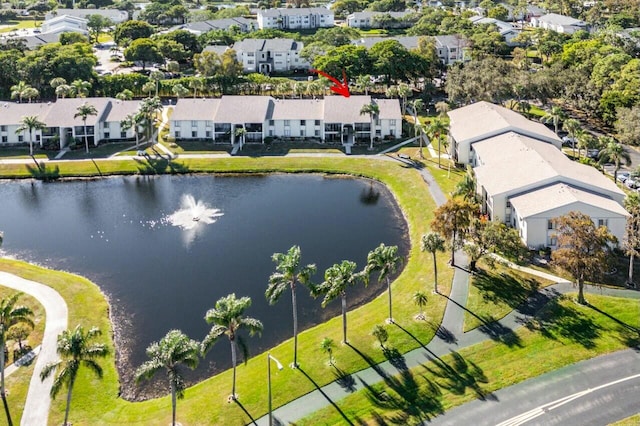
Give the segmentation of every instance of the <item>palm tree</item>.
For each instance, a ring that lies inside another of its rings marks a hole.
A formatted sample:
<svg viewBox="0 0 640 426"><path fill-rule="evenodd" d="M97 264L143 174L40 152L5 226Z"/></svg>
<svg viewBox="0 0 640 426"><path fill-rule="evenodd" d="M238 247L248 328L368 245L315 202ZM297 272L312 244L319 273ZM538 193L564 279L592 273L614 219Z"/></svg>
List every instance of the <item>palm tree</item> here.
<svg viewBox="0 0 640 426"><path fill-rule="evenodd" d="M438 233L432 232L422 236L421 243L421 250L426 251L431 253L433 257L434 269L434 293L438 293L437 265L436 252L445 252L445 241Z"/></svg>
<svg viewBox="0 0 640 426"><path fill-rule="evenodd" d="M57 90L58 87L65 85L67 85L67 81L64 78L60 77L56 77L50 80L50 86L55 90L57 98L59 98L59 94Z"/></svg>
<svg viewBox="0 0 640 426"><path fill-rule="evenodd" d="M370 145L369 149L373 151L373 144L375 132L375 119L379 113L379 107L373 100L368 104L363 105L360 111L360 115L364 115L368 114L370 118Z"/></svg>
<svg viewBox="0 0 640 426"><path fill-rule="evenodd" d="M58 361L46 364L39 377L42 381L46 380L60 366L62 367L54 379L50 394L54 399L65 384L68 389L66 407L63 425L68 425L68 418L70 407L73 387L79 370L81 366L87 367L95 373L98 378L102 378L103 371L101 366L96 361L97 358L103 358L107 356L109 352L107 346L101 343L90 343L93 339L101 334L100 330L96 326L85 332L82 326L77 325L73 331L67 330L63 331L58 337L57 342L57 354L62 358Z"/></svg>
<svg viewBox="0 0 640 426"><path fill-rule="evenodd" d="M322 341L320 346L321 350L329 356L329 363L330 365L334 365L333 358L333 351L335 347L335 343L334 342L331 338L325 337Z"/></svg>
<svg viewBox="0 0 640 426"><path fill-rule="evenodd" d="M74 90L72 86L65 84L64 84L57 86L55 89L55 93L57 98L63 98L63 99L73 94Z"/></svg>
<svg viewBox="0 0 640 426"><path fill-rule="evenodd" d="M363 91L365 95L368 95L368 92L373 86L371 79L371 75L365 74L367 75L359 75L356 79L356 87L362 91Z"/></svg>
<svg viewBox="0 0 640 426"><path fill-rule="evenodd" d="M204 80L201 78L192 78L189 82L189 86L193 91L193 96L194 100L197 96L197 94L198 90L202 91L204 88Z"/></svg>
<svg viewBox="0 0 640 426"><path fill-rule="evenodd" d="M581 125L579 121L575 119L569 118L563 122L563 129L568 132L568 136L572 139L573 157L575 158L576 139L579 132L581 128Z"/></svg>
<svg viewBox="0 0 640 426"><path fill-rule="evenodd" d="M153 143L153 139L154 121L156 115L161 111L163 107L161 101L157 96L152 98L146 98L140 103L138 111L145 117L148 142Z"/></svg>
<svg viewBox="0 0 640 426"><path fill-rule="evenodd" d="M20 122L20 126L16 129L15 133L21 133L28 129L29 139L30 155L33 156L33 130L41 130L45 128L46 124L42 122L37 118L39 117L35 115L33 116L24 116Z"/></svg>
<svg viewBox="0 0 640 426"><path fill-rule="evenodd" d="M155 87L155 96L157 97L159 94L159 82L164 79L164 73L160 71L152 71L149 76L150 82L153 82Z"/></svg>
<svg viewBox="0 0 640 426"><path fill-rule="evenodd" d="M215 307L207 311L205 319L208 324L213 324L211 329L201 344L201 353L206 354L211 347L224 335L228 337L231 347L233 371L233 378L232 393L229 399L237 400L236 389L236 374L237 358L236 353L238 345L243 352L243 357L246 364L248 357L248 349L242 337L238 334L241 329L246 328L249 332L251 336L262 333L263 325L259 320L249 317L243 317L244 312L251 304L251 299L248 297L236 298L234 293L220 299L216 302Z"/></svg>
<svg viewBox="0 0 640 426"><path fill-rule="evenodd" d="M450 112L450 106L447 102L443 101L442 101L435 103L435 107L436 111L440 117L444 118L446 115L449 110Z"/></svg>
<svg viewBox="0 0 640 426"><path fill-rule="evenodd" d="M451 194L454 196L462 196L466 200L472 202L477 202L476 185L476 181L474 175L473 168L469 165L467 165L467 170L462 180L457 183L454 192Z"/></svg>
<svg viewBox="0 0 640 426"><path fill-rule="evenodd" d="M3 401L6 414L9 426L13 424L10 415L6 399L5 384L5 349L7 334L10 328L18 324L27 324L33 327L34 324L32 318L34 314L31 309L25 306L21 305L16 306L17 300L21 297L23 293L18 292L7 298L0 300L0 395Z"/></svg>
<svg viewBox="0 0 640 426"><path fill-rule="evenodd" d="M325 281L314 288L312 293L314 296L325 295L320 306L324 307L330 302L338 297L341 297L342 307L343 331L343 343L347 343L347 319L346 314L347 310L346 289L350 286L354 285L361 281L366 282L364 272L356 272L357 266L355 262L344 260L339 264L335 264L326 270L324 276Z"/></svg>
<svg viewBox="0 0 640 426"><path fill-rule="evenodd" d="M554 106L549 110L548 110L544 116L540 120L544 123L553 123L555 132L557 134L559 129L560 123L568 117L562 108L558 106Z"/></svg>
<svg viewBox="0 0 640 426"><path fill-rule="evenodd" d="M581 151L583 147L585 151L585 156L587 155L589 147L593 146L595 139L593 135L589 132L581 128L577 133L576 137L578 144L578 158L582 157L581 156Z"/></svg>
<svg viewBox="0 0 640 426"><path fill-rule="evenodd" d="M149 380L157 373L162 370L166 370L171 392L172 410L172 425L176 426L176 406L177 398L183 398L185 387L183 377L180 370L180 365L184 365L193 370L198 365L200 352L200 346L198 342L189 338L179 330L171 330L158 342L154 342L147 348L146 353L150 359L141 365L135 372L135 378L137 383L144 379Z"/></svg>
<svg viewBox="0 0 640 426"><path fill-rule="evenodd" d="M419 138L420 147L419 152L419 156L421 159L424 158L422 149L423 145L422 135L420 135L421 127L418 121L418 111L424 109L424 103L421 99L417 98L406 103L412 108L413 114L413 119L415 132L415 136Z"/></svg>
<svg viewBox="0 0 640 426"><path fill-rule="evenodd" d="M424 320L427 318L424 314L424 305L425 307L428 301L427 295L425 292L418 290L413 294L412 299L415 304L419 307L420 311L420 312L416 317L417 320Z"/></svg>
<svg viewBox="0 0 640 426"><path fill-rule="evenodd" d="M98 113L96 108L92 105L85 102L77 108L77 112L75 113L74 118L81 117L83 122L84 130L84 136L86 151L87 155L89 152L88 138L87 131L87 127L86 120L89 115L96 116Z"/></svg>
<svg viewBox="0 0 640 426"><path fill-rule="evenodd" d="M136 141L136 147L140 146L139 145L139 130L140 126L144 123L145 119L144 115L139 112L135 112L137 113L132 113L127 115L124 120L120 122L121 129L125 131L129 129L133 129Z"/></svg>
<svg viewBox="0 0 640 426"><path fill-rule="evenodd" d="M117 99L122 100L130 100L132 99L134 94L131 90L127 89L124 89L115 96Z"/></svg>
<svg viewBox="0 0 640 426"><path fill-rule="evenodd" d="M40 93L37 89L32 87L28 87L23 91L22 95L23 97L28 99L29 103L40 95Z"/></svg>
<svg viewBox="0 0 640 426"><path fill-rule="evenodd" d="M383 243L375 249L367 254L367 264L365 268L365 273L367 278L373 271L379 271L378 281L386 279L388 294L389 314L388 323L393 323L392 308L392 299L390 281L390 275L395 273L398 265L402 262L402 258L398 256L398 246L385 246Z"/></svg>
<svg viewBox="0 0 640 426"><path fill-rule="evenodd" d="M629 258L629 267L628 271L627 284L631 286L635 286L633 277L634 261L635 257L640 256L640 197L638 197L636 192L636 197L627 197L625 200L625 207L630 215L627 221L624 244L625 251Z"/></svg>
<svg viewBox="0 0 640 426"><path fill-rule="evenodd" d="M617 174L622 164L623 160L627 166L631 166L631 158L628 152L626 152L623 145L617 142L613 138L606 136L600 137L600 142L603 148L599 153L599 164L610 163L614 163L614 181L617 185Z"/></svg>
<svg viewBox="0 0 640 426"><path fill-rule="evenodd" d="M18 98L20 103L21 103L24 96L24 94L25 90L31 88L31 86L27 84L27 83L23 81L19 81L17 84L10 87L11 95L11 99L13 99Z"/></svg>
<svg viewBox="0 0 640 426"><path fill-rule="evenodd" d="M275 304L283 293L287 288L291 289L293 317L294 348L293 367L298 367L297 358L297 343L298 335L296 291L296 284L299 283L307 287L312 287L311 276L316 273L316 264L310 264L301 267L301 250L299 246L294 246L289 249L287 253L274 253L272 259L276 264L276 271L269 278L269 284L265 293L265 296L271 305Z"/></svg>
<svg viewBox="0 0 640 426"><path fill-rule="evenodd" d="M402 103L401 110L403 115L405 114L406 110L406 106L407 98L411 95L413 91L409 85L405 83L402 83L398 85L398 95L401 99Z"/></svg>
<svg viewBox="0 0 640 426"><path fill-rule="evenodd" d="M239 141L241 149L244 143L245 136L247 132L245 128L243 127L236 127L233 134L234 136L234 142Z"/></svg>
<svg viewBox="0 0 640 426"><path fill-rule="evenodd" d="M189 89L188 89L181 84L177 84L173 86L172 91L174 95L178 98L184 97L188 95L189 91Z"/></svg>
<svg viewBox="0 0 640 426"><path fill-rule="evenodd" d="M156 89L156 85L153 81L149 81L142 85L142 86L141 90L145 93L150 97L151 97L151 95Z"/></svg>
<svg viewBox="0 0 640 426"><path fill-rule="evenodd" d="M91 88L91 83L88 83L90 82L79 79L75 79L71 84L71 85L74 89L75 95L82 98L87 97Z"/></svg>
<svg viewBox="0 0 640 426"><path fill-rule="evenodd" d="M438 165L441 169L441 137L443 133L446 133L447 127L442 119L438 117L434 117L427 128L426 133L430 135L431 138L437 138L438 144Z"/></svg>

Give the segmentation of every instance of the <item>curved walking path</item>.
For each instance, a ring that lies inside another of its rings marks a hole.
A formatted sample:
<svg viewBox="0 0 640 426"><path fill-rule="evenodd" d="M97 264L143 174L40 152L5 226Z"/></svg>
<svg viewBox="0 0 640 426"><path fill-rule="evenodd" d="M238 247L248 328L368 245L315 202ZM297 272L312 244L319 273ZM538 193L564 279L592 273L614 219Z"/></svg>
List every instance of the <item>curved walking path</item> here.
<svg viewBox="0 0 640 426"><path fill-rule="evenodd" d="M40 373L45 365L50 362L55 362L58 358L56 351L57 336L63 331L67 329L68 319L68 311L66 302L55 290L43 284L28 280L12 274L0 271L0 285L20 291L30 295L37 299L43 306L45 310L45 329L40 352L37 357L34 370L29 387L26 401L22 415L21 425L28 426L39 426L47 424L50 405L51 404L50 391L53 380L53 375L44 381L40 381Z"/></svg>

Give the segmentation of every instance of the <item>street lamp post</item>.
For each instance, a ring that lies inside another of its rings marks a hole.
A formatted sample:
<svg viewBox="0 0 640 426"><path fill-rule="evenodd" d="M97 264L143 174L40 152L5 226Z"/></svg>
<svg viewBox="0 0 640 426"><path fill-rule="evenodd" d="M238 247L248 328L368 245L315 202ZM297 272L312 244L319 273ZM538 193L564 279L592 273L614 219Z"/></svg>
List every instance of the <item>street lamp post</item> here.
<svg viewBox="0 0 640 426"><path fill-rule="evenodd" d="M283 368L282 364L274 357L269 354L268 352L267 356L268 388L268 411L269 423L268 421L269 426L273 426L272 405L271 379L271 361L275 361L278 370L282 370Z"/></svg>

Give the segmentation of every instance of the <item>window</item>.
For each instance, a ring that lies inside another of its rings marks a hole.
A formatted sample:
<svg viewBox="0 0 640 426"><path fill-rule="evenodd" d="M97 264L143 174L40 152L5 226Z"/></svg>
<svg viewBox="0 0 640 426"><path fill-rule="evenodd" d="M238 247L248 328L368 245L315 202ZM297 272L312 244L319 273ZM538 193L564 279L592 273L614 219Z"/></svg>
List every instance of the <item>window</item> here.
<svg viewBox="0 0 640 426"><path fill-rule="evenodd" d="M291 132L290 128L285 128L284 131L284 135L288 137L291 136Z"/></svg>
<svg viewBox="0 0 640 426"><path fill-rule="evenodd" d="M319 130L315 130L314 132L314 136L318 137L320 136L320 132Z"/></svg>
<svg viewBox="0 0 640 426"><path fill-rule="evenodd" d="M110 133L108 132L104 132L104 138L106 139L110 139Z"/></svg>
<svg viewBox="0 0 640 426"><path fill-rule="evenodd" d="M192 120L191 122L191 126L193 127L197 127L198 126L198 122L196 120Z"/></svg>
<svg viewBox="0 0 640 426"><path fill-rule="evenodd" d="M8 137L6 136L2 136L2 141L3 143L7 143L8 141Z"/></svg>
<svg viewBox="0 0 640 426"><path fill-rule="evenodd" d="M506 208L511 208L511 204L510 201L507 201L506 204Z"/></svg>
<svg viewBox="0 0 640 426"><path fill-rule="evenodd" d="M254 60L251 60L251 59L247 61L247 64L252 65L254 64Z"/></svg>
<svg viewBox="0 0 640 426"><path fill-rule="evenodd" d="M6 125L2 125L1 127L0 125L0 131L7 131L7 127Z"/></svg>
<svg viewBox="0 0 640 426"><path fill-rule="evenodd" d="M555 229L555 225L554 221L550 219L547 224L547 229L550 230Z"/></svg>
<svg viewBox="0 0 640 426"><path fill-rule="evenodd" d="M272 137L274 136L274 130L270 129L269 132L269 136Z"/></svg>
<svg viewBox="0 0 640 426"><path fill-rule="evenodd" d="M194 138L196 138L198 136L197 131L192 131L191 133L191 137Z"/></svg>
<svg viewBox="0 0 640 426"><path fill-rule="evenodd" d="M110 123L109 122L105 122L103 125L104 130L105 129L109 129L110 127L109 128Z"/></svg>
<svg viewBox="0 0 640 426"><path fill-rule="evenodd" d="M391 127L395 127L396 125L396 120L394 119L390 120L389 121L389 126Z"/></svg>
<svg viewBox="0 0 640 426"><path fill-rule="evenodd" d="M300 137L306 136L304 134L304 130L301 129L299 133Z"/></svg>
<svg viewBox="0 0 640 426"><path fill-rule="evenodd" d="M598 219L598 227L608 227L608 219Z"/></svg>
<svg viewBox="0 0 640 426"><path fill-rule="evenodd" d="M121 131L120 136L120 138L124 139L127 138L127 134L126 131Z"/></svg>
<svg viewBox="0 0 640 426"><path fill-rule="evenodd" d="M300 120L300 124L301 126L305 126L306 124L306 120Z"/></svg>
<svg viewBox="0 0 640 426"><path fill-rule="evenodd" d="M18 142L23 142L24 140L23 135L19 135L18 138Z"/></svg>
<svg viewBox="0 0 640 426"><path fill-rule="evenodd" d="M284 120L284 126L290 126L290 120Z"/></svg>
<svg viewBox="0 0 640 426"><path fill-rule="evenodd" d="M181 131L175 131L175 138L179 138L181 137L180 132Z"/></svg>
<svg viewBox="0 0 640 426"><path fill-rule="evenodd" d="M547 241L547 245L550 246L556 246L557 244L557 238L554 234L553 236L549 236Z"/></svg>
<svg viewBox="0 0 640 426"><path fill-rule="evenodd" d="M213 126L213 122L211 121L206 121L206 127L207 129L211 129Z"/></svg>
<svg viewBox="0 0 640 426"><path fill-rule="evenodd" d="M213 133L209 130L207 130L206 133L206 138L211 138L212 134Z"/></svg>
<svg viewBox="0 0 640 426"><path fill-rule="evenodd" d="M315 125L318 126L320 125L320 120L315 120Z"/></svg>
<svg viewBox="0 0 640 426"><path fill-rule="evenodd" d="M274 126L274 120L269 120L269 126Z"/></svg>
<svg viewBox="0 0 640 426"><path fill-rule="evenodd" d="M178 121L176 121L174 125L175 128L178 129L180 128L180 122Z"/></svg>

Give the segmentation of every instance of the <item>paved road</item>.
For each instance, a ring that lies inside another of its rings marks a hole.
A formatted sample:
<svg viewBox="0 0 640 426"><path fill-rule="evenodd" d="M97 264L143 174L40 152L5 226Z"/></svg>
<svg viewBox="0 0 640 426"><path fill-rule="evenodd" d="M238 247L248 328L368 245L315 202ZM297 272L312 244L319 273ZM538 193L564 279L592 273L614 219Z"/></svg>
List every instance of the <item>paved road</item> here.
<svg viewBox="0 0 640 426"><path fill-rule="evenodd" d="M36 282L24 279L15 275L0 271L0 285L18 290L35 297L44 307L46 316L45 329L41 349L36 362L34 372L32 376L22 417L21 425L28 426L46 425L51 401L49 394L53 380L53 375L44 381L40 381L40 373L45 365L50 362L55 362L58 358L56 351L57 337L63 330L67 329L68 311L66 303L59 293L47 286Z"/></svg>
<svg viewBox="0 0 640 426"><path fill-rule="evenodd" d="M566 426L605 425L638 413L640 409L638 398L640 391L640 352L637 348L622 351L580 362L493 393L494 399L476 400L453 409L434 419L428 424L442 426L472 425L477 426L561 425Z"/></svg>

